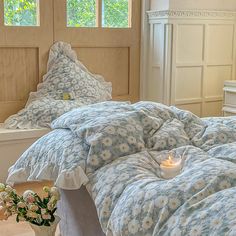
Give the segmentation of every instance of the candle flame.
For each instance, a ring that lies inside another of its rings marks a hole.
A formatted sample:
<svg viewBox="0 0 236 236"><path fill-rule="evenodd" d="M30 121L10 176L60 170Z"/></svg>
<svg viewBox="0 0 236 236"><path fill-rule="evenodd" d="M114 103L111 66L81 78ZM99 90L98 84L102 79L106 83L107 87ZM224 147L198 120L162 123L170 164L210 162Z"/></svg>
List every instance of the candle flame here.
<svg viewBox="0 0 236 236"><path fill-rule="evenodd" d="M173 157L174 156L170 155L167 157L169 158L163 161L162 162L161 164L165 166L174 166L179 164L179 161L176 162Z"/></svg>

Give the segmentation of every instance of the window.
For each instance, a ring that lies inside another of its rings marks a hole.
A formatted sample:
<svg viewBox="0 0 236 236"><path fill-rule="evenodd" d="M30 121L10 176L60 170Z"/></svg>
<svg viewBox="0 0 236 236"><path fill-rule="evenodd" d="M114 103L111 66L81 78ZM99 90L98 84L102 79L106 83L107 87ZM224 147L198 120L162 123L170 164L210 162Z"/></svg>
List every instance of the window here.
<svg viewBox="0 0 236 236"><path fill-rule="evenodd" d="M96 25L96 5L95 1L97 0L67 0L67 26L72 27L95 27Z"/></svg>
<svg viewBox="0 0 236 236"><path fill-rule="evenodd" d="M4 24L8 26L38 26L39 24L39 15L38 13L39 5L37 0L4 0Z"/></svg>
<svg viewBox="0 0 236 236"><path fill-rule="evenodd" d="M102 26L104 27L121 28L125 28L129 27L129 21L128 23L129 13L129 4L128 0L103 0L102 9Z"/></svg>
<svg viewBox="0 0 236 236"><path fill-rule="evenodd" d="M130 26L129 17L130 10L129 7L129 2L132 0L67 0L67 27L94 27L98 26L112 28L126 28Z"/></svg>

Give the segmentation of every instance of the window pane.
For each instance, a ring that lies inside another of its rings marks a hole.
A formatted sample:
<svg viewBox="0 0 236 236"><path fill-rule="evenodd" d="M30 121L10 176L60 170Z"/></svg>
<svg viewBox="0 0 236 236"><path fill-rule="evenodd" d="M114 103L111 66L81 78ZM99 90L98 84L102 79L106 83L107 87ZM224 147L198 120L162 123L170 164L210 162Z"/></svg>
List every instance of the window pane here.
<svg viewBox="0 0 236 236"><path fill-rule="evenodd" d="M4 24L10 26L35 26L39 25L38 18L38 1L36 0L4 0Z"/></svg>
<svg viewBox="0 0 236 236"><path fill-rule="evenodd" d="M102 11L103 16L102 19L103 19L102 26L104 27L121 28L125 28L129 27L129 5L128 1L130 0L103 0Z"/></svg>
<svg viewBox="0 0 236 236"><path fill-rule="evenodd" d="M95 27L96 25L96 0L67 0L67 26L72 27Z"/></svg>

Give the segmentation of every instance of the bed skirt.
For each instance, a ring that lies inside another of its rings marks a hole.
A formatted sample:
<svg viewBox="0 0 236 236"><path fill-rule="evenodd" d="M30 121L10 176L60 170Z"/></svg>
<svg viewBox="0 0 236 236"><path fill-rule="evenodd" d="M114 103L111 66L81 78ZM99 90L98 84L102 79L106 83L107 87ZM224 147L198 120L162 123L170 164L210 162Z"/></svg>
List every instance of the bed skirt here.
<svg viewBox="0 0 236 236"><path fill-rule="evenodd" d="M61 218L60 225L59 223L60 228L60 232L61 236L105 236L101 228L98 218L95 206L89 194L83 185L79 190L60 190L61 194L61 199L58 203L58 214Z"/></svg>

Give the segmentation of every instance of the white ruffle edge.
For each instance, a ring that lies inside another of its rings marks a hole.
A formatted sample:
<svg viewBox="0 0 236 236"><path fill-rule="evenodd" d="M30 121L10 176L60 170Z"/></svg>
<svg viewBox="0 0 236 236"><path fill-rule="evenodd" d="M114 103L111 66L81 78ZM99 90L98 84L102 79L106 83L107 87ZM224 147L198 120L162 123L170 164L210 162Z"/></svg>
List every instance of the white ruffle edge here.
<svg viewBox="0 0 236 236"><path fill-rule="evenodd" d="M43 167L39 166L35 166L33 172L30 172L29 168L27 169L23 168L16 170L14 170L14 166L9 169L9 174L6 183L10 185L27 182L30 181L53 181L55 185L59 188L66 190L74 190L78 189L83 185L87 184L89 180L88 178L81 167L79 166L73 170L64 170L58 174L55 173L55 168L49 165Z"/></svg>

